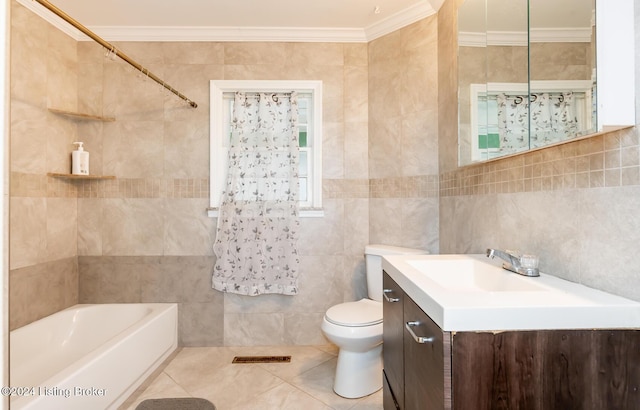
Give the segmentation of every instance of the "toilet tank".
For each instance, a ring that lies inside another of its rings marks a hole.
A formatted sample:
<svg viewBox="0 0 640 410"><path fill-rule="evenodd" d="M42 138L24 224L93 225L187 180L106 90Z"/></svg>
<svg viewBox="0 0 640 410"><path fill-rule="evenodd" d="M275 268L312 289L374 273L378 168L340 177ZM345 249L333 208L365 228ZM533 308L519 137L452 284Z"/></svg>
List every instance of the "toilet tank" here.
<svg viewBox="0 0 640 410"><path fill-rule="evenodd" d="M427 254L430 252L420 249L409 248L387 245L375 244L365 246L365 260L368 297L373 300L381 302L383 297L382 288L383 280L381 260L384 255L420 254Z"/></svg>

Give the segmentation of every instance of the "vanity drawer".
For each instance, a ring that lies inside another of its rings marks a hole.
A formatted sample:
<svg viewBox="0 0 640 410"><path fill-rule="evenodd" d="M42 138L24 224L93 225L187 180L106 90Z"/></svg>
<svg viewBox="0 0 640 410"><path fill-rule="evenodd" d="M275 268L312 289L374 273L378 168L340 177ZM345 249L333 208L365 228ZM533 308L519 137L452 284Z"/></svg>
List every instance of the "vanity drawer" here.
<svg viewBox="0 0 640 410"><path fill-rule="evenodd" d="M408 296L404 302L404 347L405 363L404 374L405 380L404 409L445 409L445 376L448 372L445 368L445 350L444 333Z"/></svg>

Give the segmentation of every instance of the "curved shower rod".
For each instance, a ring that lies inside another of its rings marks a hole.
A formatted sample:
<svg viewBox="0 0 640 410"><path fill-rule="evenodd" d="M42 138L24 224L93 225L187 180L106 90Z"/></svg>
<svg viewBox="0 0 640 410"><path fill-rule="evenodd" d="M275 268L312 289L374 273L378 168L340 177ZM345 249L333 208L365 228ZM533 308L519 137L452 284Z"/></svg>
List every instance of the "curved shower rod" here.
<svg viewBox="0 0 640 410"><path fill-rule="evenodd" d="M113 45L103 39L83 25L58 8L47 0L34 0L67 22L99 44L108 50L109 53L112 53L142 73L146 76L159 84L163 87L188 103L192 108L197 108L197 103L191 100L161 79L152 73L147 69L120 51Z"/></svg>

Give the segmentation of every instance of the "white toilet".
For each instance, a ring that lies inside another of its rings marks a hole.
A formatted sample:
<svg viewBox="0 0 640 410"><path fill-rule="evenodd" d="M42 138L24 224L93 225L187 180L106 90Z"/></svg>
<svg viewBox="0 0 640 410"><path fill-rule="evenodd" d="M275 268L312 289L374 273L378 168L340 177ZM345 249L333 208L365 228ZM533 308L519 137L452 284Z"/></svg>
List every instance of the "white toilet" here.
<svg viewBox="0 0 640 410"><path fill-rule="evenodd" d="M326 337L333 343L339 347L339 352L333 390L339 395L348 398L356 398L366 396L382 388L382 369L383 311L382 304L383 292L382 288L383 278L381 261L383 255L404 254L424 254L428 252L422 250L383 245L367 245L365 249L365 260L368 297L355 302L349 302L336 305L328 309L323 320L322 329Z"/></svg>

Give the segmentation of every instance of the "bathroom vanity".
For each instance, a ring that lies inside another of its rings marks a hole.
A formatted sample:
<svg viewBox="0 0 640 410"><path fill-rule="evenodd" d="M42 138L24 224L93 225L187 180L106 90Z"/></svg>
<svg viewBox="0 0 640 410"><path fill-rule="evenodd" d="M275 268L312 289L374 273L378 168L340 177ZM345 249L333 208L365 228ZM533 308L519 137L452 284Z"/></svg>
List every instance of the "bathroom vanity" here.
<svg viewBox="0 0 640 410"><path fill-rule="evenodd" d="M640 303L543 274L538 278L527 278L502 270L499 264L480 255L416 255L383 258L384 280L384 409L629 409L640 409Z"/></svg>

